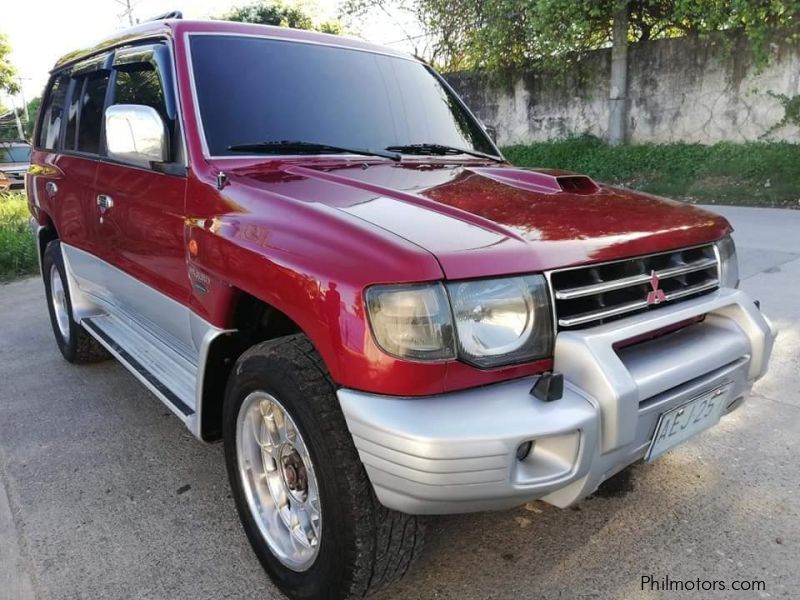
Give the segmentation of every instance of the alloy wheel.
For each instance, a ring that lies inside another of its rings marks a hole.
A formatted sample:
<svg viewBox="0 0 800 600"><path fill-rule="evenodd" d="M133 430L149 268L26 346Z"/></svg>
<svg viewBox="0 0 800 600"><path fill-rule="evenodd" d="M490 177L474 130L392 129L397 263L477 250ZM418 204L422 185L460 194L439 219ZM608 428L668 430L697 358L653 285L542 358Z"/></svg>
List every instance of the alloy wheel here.
<svg viewBox="0 0 800 600"><path fill-rule="evenodd" d="M248 395L244 400L238 414L236 443L239 474L251 514L273 554L287 567L298 572L305 571L313 565L319 551L322 530L321 509L318 483L308 449L291 416L275 397L263 391L257 391Z"/></svg>
<svg viewBox="0 0 800 600"><path fill-rule="evenodd" d="M64 340L69 340L69 323L70 319L67 302L64 284L60 272L54 263L50 270L50 283L51 301L58 328Z"/></svg>

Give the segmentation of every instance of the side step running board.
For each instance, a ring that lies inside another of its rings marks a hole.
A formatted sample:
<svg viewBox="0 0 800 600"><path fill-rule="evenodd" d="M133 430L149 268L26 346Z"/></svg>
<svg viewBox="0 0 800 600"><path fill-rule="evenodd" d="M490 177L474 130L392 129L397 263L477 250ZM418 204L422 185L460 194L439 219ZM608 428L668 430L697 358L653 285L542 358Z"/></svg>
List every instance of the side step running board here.
<svg viewBox="0 0 800 600"><path fill-rule="evenodd" d="M195 389L197 374L197 366L133 322L109 315L103 315L82 319L81 324L94 337L180 418L185 422L195 414Z"/></svg>

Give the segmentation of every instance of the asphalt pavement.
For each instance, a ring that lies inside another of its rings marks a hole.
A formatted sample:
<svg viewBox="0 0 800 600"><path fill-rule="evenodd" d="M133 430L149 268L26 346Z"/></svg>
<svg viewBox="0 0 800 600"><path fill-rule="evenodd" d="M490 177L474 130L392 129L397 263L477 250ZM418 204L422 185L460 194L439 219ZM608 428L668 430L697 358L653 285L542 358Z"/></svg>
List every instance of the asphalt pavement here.
<svg viewBox="0 0 800 600"><path fill-rule="evenodd" d="M431 518L427 546L419 565L398 585L380 594L380 599L687 598L800 598L800 287L800 211L714 207L732 220L739 249L743 288L761 300L762 307L780 329L770 373L756 385L749 402L718 425L652 464L640 465L576 507L563 511L539 502L505 512ZM87 599L281 599L245 542L228 489L221 445L202 445L116 361L76 368L63 361L53 341L38 277L0 286L0 600ZM660 592L642 588L643 576L655 581L716 580L726 584L726 591ZM731 593L733 581L763 581L762 590Z"/></svg>

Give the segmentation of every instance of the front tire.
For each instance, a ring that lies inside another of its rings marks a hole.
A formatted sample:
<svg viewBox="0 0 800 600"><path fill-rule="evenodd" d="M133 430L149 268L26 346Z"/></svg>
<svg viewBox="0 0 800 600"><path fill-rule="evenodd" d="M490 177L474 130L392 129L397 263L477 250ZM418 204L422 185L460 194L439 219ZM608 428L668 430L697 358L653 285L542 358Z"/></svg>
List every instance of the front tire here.
<svg viewBox="0 0 800 600"><path fill-rule="evenodd" d="M111 357L107 350L74 320L71 295L67 283L67 276L59 240L48 243L42 258L42 272L44 280L45 292L51 323L56 342L64 358L71 363L89 363L102 361Z"/></svg>
<svg viewBox="0 0 800 600"><path fill-rule="evenodd" d="M294 335L258 344L243 354L236 363L227 386L223 414L223 431L227 470L241 521L256 555L276 585L291 598L336 600L365 597L404 575L421 551L424 530L420 518L387 510L376 499L341 412L333 384L318 354L304 335Z"/></svg>

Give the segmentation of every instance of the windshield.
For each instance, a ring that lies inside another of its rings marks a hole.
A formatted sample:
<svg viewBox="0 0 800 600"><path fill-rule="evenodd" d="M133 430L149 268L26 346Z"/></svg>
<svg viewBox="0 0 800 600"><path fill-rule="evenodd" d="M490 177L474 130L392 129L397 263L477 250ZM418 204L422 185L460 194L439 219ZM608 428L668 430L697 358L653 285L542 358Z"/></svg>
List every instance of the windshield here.
<svg viewBox="0 0 800 600"><path fill-rule="evenodd" d="M5 146L0 143L0 163L26 163L30 161L31 147L26 145L22 146Z"/></svg>
<svg viewBox="0 0 800 600"><path fill-rule="evenodd" d="M458 100L425 65L411 60L369 52L305 43L229 35L197 35L191 37L191 51L196 91L208 149L212 156L248 154L230 150L231 146L290 140L369 150L383 150L389 147L419 144L437 144L496 155L496 151L484 131L462 106Z"/></svg>

